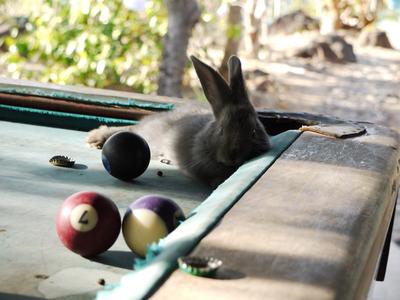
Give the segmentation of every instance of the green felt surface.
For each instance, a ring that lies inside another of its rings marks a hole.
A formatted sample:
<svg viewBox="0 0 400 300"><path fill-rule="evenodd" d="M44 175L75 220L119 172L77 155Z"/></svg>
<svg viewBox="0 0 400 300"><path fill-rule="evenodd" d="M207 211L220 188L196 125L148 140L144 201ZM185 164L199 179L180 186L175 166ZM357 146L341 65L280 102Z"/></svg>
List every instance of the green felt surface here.
<svg viewBox="0 0 400 300"><path fill-rule="evenodd" d="M112 248L94 260L85 259L64 248L57 236L55 229L55 218L57 210L65 198L73 193L84 190L92 190L102 193L115 201L122 216L130 203L139 197L148 194L160 194L174 199L187 214L211 193L208 188L182 175L175 167L152 161L147 171L135 181L123 182L110 176L102 167L100 150L85 147L86 133L77 131L0 121L0 239L0 299L22 299L17 296L74 299L93 299L93 292L101 288L96 280L103 277L107 283L117 283L123 274L129 273L132 269L134 257L126 245L121 234ZM53 155L67 155L76 161L77 167L73 169L54 167L48 161ZM164 177L157 176L157 170L162 170Z"/></svg>
<svg viewBox="0 0 400 300"><path fill-rule="evenodd" d="M252 160L243 165L229 178L215 190L208 198L192 211L188 219L184 221L181 225L164 239L160 241L158 245L150 248L147 256L147 260L142 268L124 276L118 286L111 290L98 293L97 300L137 299L144 299L148 298L177 266L177 259L181 256L187 255L200 241L221 219L234 205L252 186L266 171L282 153L293 143L300 133L297 131L287 131L272 138L272 149L266 154Z"/></svg>
<svg viewBox="0 0 400 300"><path fill-rule="evenodd" d="M6 121L48 126L67 129L86 131L99 127L101 125L116 126L133 125L139 123L136 121L116 118L104 117L75 113L70 113L55 111L22 107L6 105L0 104L0 120Z"/></svg>
<svg viewBox="0 0 400 300"><path fill-rule="evenodd" d="M137 180L130 183L122 182L109 176L104 170L100 158L100 151L83 147L86 134L77 130L89 130L102 124L113 125L128 125L136 122L125 120L10 106L0 104L0 119L12 121L8 122L0 121L2 128L0 139L5 142L0 146L0 186L3 196L0 200L0 243L6 247L0 248L0 277L5 279L0 283L0 294L14 295L71 297L92 298L93 292L100 287L94 283L96 275L113 278L106 282L116 284L121 280L117 288L112 291L99 294L100 298L120 299L120 295L135 299L140 299L151 293L176 265L176 258L190 251L207 233L280 154L297 136L299 132L287 132L273 138L274 147L268 154L245 165L206 200L202 206L198 206L210 193L209 189L181 175L175 167L152 161L147 171ZM161 194L175 200L187 214L193 212L188 220L150 252L146 265L142 270L129 273L132 268L134 256L129 252L121 236L111 249L94 261L84 259L64 248L59 241L54 229L55 215L58 207L64 199L73 193L82 190L94 190L104 194L115 200L122 215L127 206L136 198L146 194ZM78 168L68 169L53 167L48 162L49 157L62 154L77 160ZM27 279L23 289L17 282L21 275ZM75 273L85 278L86 285L76 279ZM49 279L37 280L36 274L49 276ZM166 176L160 178L155 174L161 169ZM133 294L130 285L140 285ZM47 126L26 125L19 123L33 123ZM29 247L20 246L28 241ZM53 127L73 128L68 130ZM160 251L160 255L152 259Z"/></svg>

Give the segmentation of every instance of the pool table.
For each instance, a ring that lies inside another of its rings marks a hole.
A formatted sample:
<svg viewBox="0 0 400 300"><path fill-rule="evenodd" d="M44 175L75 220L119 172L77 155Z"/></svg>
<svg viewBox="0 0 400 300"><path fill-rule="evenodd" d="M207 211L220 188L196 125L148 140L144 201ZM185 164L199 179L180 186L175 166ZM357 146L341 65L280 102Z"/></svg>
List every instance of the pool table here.
<svg viewBox="0 0 400 300"><path fill-rule="evenodd" d="M175 166L153 160L144 174L135 180L127 182L113 178L103 169L99 150L85 147L87 131L102 124L113 125L136 124L144 116L175 108L183 100L79 87L69 87L2 78L0 84L0 299L315 299L363 299L367 297L373 279L383 280L400 178L400 141L398 133L387 128L364 122L353 122L320 115L258 110L260 119L272 137L272 148L269 152L246 163L221 185L214 190L182 175ZM107 251L93 258L84 258L66 249L58 239L55 228L56 213L64 199L73 193L84 190L96 191L112 198L122 215L132 201L145 194L159 194L175 199L188 218L163 240L149 248L145 258L136 257L125 244L121 234L114 245ZM188 274L178 269L177 258L188 255L219 258L224 264L213 276L201 277ZM53 155L66 155L77 161L73 168L55 167L48 162Z"/></svg>

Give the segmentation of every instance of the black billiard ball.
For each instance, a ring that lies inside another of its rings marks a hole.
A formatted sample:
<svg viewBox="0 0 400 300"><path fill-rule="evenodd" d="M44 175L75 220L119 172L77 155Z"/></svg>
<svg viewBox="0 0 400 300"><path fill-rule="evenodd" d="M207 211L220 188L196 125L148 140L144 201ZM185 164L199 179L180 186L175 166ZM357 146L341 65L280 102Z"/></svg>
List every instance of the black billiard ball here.
<svg viewBox="0 0 400 300"><path fill-rule="evenodd" d="M114 134L108 139L103 146L102 153L102 161L104 166L108 173L117 178L126 181L131 180L141 175L148 167L150 160L150 149L146 141L140 136L132 132L126 131L122 131Z"/></svg>

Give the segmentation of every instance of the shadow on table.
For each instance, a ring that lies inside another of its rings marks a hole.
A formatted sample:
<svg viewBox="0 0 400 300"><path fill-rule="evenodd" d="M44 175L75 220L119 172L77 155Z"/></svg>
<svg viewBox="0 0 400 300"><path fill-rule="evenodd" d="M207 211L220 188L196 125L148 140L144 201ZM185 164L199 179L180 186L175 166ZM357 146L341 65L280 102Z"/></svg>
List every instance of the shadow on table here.
<svg viewBox="0 0 400 300"><path fill-rule="evenodd" d="M212 279L225 280L232 280L241 279L246 277L246 274L243 273L237 270L232 269L222 266L216 273L215 275L211 277Z"/></svg>
<svg viewBox="0 0 400 300"><path fill-rule="evenodd" d="M120 268L131 270L133 270L133 266L134 260L136 257L132 252L126 251L122 251L110 250L95 257L90 258L91 261L93 261L104 264Z"/></svg>
<svg viewBox="0 0 400 300"><path fill-rule="evenodd" d="M29 296L14 294L0 292L0 299L9 300L31 300L44 299L42 298Z"/></svg>

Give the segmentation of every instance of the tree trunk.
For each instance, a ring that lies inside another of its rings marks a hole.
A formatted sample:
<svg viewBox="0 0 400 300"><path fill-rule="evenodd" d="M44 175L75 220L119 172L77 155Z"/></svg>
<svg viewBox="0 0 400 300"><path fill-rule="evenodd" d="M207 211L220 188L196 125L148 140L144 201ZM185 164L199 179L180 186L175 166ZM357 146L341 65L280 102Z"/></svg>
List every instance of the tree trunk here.
<svg viewBox="0 0 400 300"><path fill-rule="evenodd" d="M334 20L333 18L334 25L334 29L339 29L343 27L342 24L343 26L341 19L341 15L340 0L332 0L332 7L334 14Z"/></svg>
<svg viewBox="0 0 400 300"><path fill-rule="evenodd" d="M361 7L359 17L359 22L358 27L361 29L376 21L378 14L379 10L382 6L379 0L365 0L361 1Z"/></svg>
<svg viewBox="0 0 400 300"><path fill-rule="evenodd" d="M263 16L266 11L266 0L248 0L247 3L247 32L249 39L248 45L251 55L257 59L260 46L260 37L262 24Z"/></svg>
<svg viewBox="0 0 400 300"><path fill-rule="evenodd" d="M219 71L224 78L228 78L228 69L227 64L229 57L233 55L237 55L239 47L243 29L242 18L242 7L238 5L231 5L229 10L227 30L226 33L227 41L225 47L224 56L222 62L220 66Z"/></svg>
<svg viewBox="0 0 400 300"><path fill-rule="evenodd" d="M165 0L165 4L168 12L168 31L164 38L164 45L163 54L158 82L158 89L157 93L161 95L177 97L181 97L182 80L184 68L187 58L186 53L189 39L193 28L200 16L200 9L196 0Z"/></svg>

